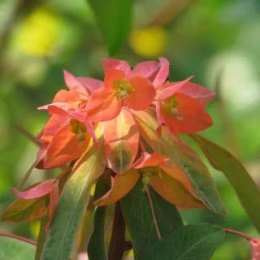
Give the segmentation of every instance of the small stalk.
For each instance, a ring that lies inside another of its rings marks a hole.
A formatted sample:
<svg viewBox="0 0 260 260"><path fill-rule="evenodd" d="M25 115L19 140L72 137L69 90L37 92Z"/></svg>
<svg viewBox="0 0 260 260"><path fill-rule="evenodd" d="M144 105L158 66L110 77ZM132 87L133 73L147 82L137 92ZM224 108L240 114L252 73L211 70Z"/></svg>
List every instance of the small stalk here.
<svg viewBox="0 0 260 260"><path fill-rule="evenodd" d="M152 200L148 186L146 186L145 189L149 203L152 215L153 220L155 227L157 236L160 241L162 238L159 228L159 226L156 218L154 209Z"/></svg>
<svg viewBox="0 0 260 260"><path fill-rule="evenodd" d="M28 243L32 245L37 245L37 242L33 240L31 240L27 238L23 237L13 234L6 233L2 232L0 232L0 236L12 238L20 241Z"/></svg>

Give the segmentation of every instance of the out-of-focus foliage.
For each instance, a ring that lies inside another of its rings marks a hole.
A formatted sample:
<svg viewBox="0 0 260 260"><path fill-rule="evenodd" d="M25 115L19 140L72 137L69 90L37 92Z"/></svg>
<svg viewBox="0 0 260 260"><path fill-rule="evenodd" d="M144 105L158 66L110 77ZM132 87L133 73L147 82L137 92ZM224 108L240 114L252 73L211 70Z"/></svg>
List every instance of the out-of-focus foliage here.
<svg viewBox="0 0 260 260"><path fill-rule="evenodd" d="M35 245L32 245L22 241L17 240L12 238L0 237L0 245L1 255L1 259L9 260L18 259L17 252L19 252L19 258L20 260L33 259L35 254L36 249Z"/></svg>
<svg viewBox="0 0 260 260"><path fill-rule="evenodd" d="M259 115L260 111L260 33L260 5L258 0L202 0L198 1L186 0L135 0L134 5L134 23L130 37L126 46L120 49L116 57L125 59L134 64L145 58L155 59L159 56L166 56L171 62L171 80L181 80L191 75L195 75L194 81L206 86L217 92L218 97L209 109L215 121L215 125L203 133L208 138L224 146L241 158L254 179L260 184L259 170L260 166L260 137L259 133L260 125ZM107 56L105 45L94 19L91 7L86 0L65 1L59 0L35 1L1 0L0 5L0 133L1 137L0 148L0 211L8 205L14 198L11 194L12 186L16 186L35 159L37 146L16 129L22 126L35 136L40 131L47 118L46 113L35 110L39 106L50 102L55 92L64 86L62 70L66 69L79 76L102 77L102 58ZM256 233L229 184L221 174L210 168L228 212L227 217L221 217L207 211L199 210L191 210L183 212L184 220L190 223L208 222L243 231L254 237ZM247 259L249 250L245 242L229 234L222 246L217 251L213 259L220 260ZM35 238L35 223L30 228L21 224L9 225L0 223L0 229ZM33 183L55 173L34 170L29 182Z"/></svg>

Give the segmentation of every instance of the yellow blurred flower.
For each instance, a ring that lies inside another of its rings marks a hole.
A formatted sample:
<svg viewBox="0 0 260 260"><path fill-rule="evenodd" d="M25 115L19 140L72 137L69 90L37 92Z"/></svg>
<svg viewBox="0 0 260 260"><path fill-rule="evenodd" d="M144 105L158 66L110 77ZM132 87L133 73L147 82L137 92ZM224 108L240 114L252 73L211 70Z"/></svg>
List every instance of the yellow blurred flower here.
<svg viewBox="0 0 260 260"><path fill-rule="evenodd" d="M34 56L46 56L50 55L53 51L62 34L62 30L63 28L61 19L55 14L43 7L41 7L24 19L18 27L14 34L13 43L16 48L22 53L27 54Z"/></svg>
<svg viewBox="0 0 260 260"><path fill-rule="evenodd" d="M134 51L140 55L146 57L154 57L158 56L163 52L166 45L167 38L167 34L164 28L156 26L157 27L150 27L148 28L135 30L132 34L130 38L130 43Z"/></svg>

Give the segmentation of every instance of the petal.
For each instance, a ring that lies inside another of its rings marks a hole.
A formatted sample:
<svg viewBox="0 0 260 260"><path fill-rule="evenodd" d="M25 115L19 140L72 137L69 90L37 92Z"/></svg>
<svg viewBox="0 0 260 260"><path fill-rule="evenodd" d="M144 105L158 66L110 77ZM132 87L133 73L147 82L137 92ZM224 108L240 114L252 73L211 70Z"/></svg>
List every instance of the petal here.
<svg viewBox="0 0 260 260"><path fill-rule="evenodd" d="M115 82L125 78L126 76L126 75L122 70L114 69L108 69L105 75L104 83L104 87L107 91L116 93L116 90L114 86Z"/></svg>
<svg viewBox="0 0 260 260"><path fill-rule="evenodd" d="M160 100L164 100L172 96L189 82L192 77L190 77L182 81L178 82L171 83L167 84L165 84L161 90L160 92L159 90L158 99Z"/></svg>
<svg viewBox="0 0 260 260"><path fill-rule="evenodd" d="M115 119L108 121L104 123L104 132L105 150L105 154L108 161L109 167L113 169L117 173L121 173L125 172L130 169L135 158L137 154L139 141L139 134L138 129L134 120L131 114L128 110L122 109L121 113Z"/></svg>
<svg viewBox="0 0 260 260"><path fill-rule="evenodd" d="M140 175L134 170L129 170L129 171L123 174L118 174L114 177L111 177L111 189L102 197L94 202L95 205L99 206L103 206L111 204L121 199L131 191L137 182L140 177Z"/></svg>
<svg viewBox="0 0 260 260"><path fill-rule="evenodd" d="M114 69L120 70L123 71L128 77L131 72L131 68L127 62L122 60L112 59L104 59L103 64L104 62L104 69L105 75L109 69Z"/></svg>
<svg viewBox="0 0 260 260"><path fill-rule="evenodd" d="M33 165L35 164L35 168L40 169L44 169L44 159L46 155L48 146L48 144L43 144L38 151L37 156L37 158L34 164ZM34 167L30 167L26 174L26 175L31 173Z"/></svg>
<svg viewBox="0 0 260 260"><path fill-rule="evenodd" d="M96 135L94 126L93 125L89 120L85 119L85 126L88 132L93 139L94 145L97 149L98 144L98 140Z"/></svg>
<svg viewBox="0 0 260 260"><path fill-rule="evenodd" d="M75 90L85 93L86 91L86 90L82 84L75 76L68 72L69 71L64 70L64 77L65 83L70 90Z"/></svg>
<svg viewBox="0 0 260 260"><path fill-rule="evenodd" d="M77 90L68 90L70 91L65 90L62 90L58 91L54 98L52 103L58 103L62 102L67 103L78 103L78 102L86 99L86 94L81 92Z"/></svg>
<svg viewBox="0 0 260 260"><path fill-rule="evenodd" d="M151 81L153 81L158 72L160 68L160 64L158 62L152 61L143 61L145 62L138 63L134 68L132 72L132 75L139 76L149 79Z"/></svg>
<svg viewBox="0 0 260 260"><path fill-rule="evenodd" d="M152 167L163 164L168 161L167 158L164 157L160 154L156 152L152 153L154 154L150 154L146 152L145 152L141 158L135 162L134 167L136 169L138 169L146 167Z"/></svg>
<svg viewBox="0 0 260 260"><path fill-rule="evenodd" d="M135 110L143 110L149 106L152 102L154 99L156 93L154 88L150 81L146 79L141 77L135 76L128 81L131 85L133 90L126 99L126 101L129 107Z"/></svg>
<svg viewBox="0 0 260 260"><path fill-rule="evenodd" d="M86 118L87 114L87 113L86 109L76 109L78 110L67 111L67 115L71 118L75 119L83 123L85 123Z"/></svg>
<svg viewBox="0 0 260 260"><path fill-rule="evenodd" d="M191 97L195 99L200 102L203 106L206 106L216 95L216 94L208 89L201 86L197 84L191 82L187 82L185 85L178 90L178 93L181 93Z"/></svg>
<svg viewBox="0 0 260 260"><path fill-rule="evenodd" d="M83 103L84 102L86 102L87 96L78 91L73 91L75 90L70 91L62 90L56 94L54 99L52 103L38 108L40 110L47 109L50 114L60 114L65 115L68 111L72 111L78 109L79 105Z"/></svg>
<svg viewBox="0 0 260 260"><path fill-rule="evenodd" d="M87 115L88 120L94 122L100 122L110 120L114 118L120 113L121 107L121 101L118 101L115 96L114 93L109 93L103 88L102 88L92 93L92 94L89 99L86 107Z"/></svg>
<svg viewBox="0 0 260 260"><path fill-rule="evenodd" d="M198 101L187 96L182 94L176 94L175 96L178 102L178 106L176 108L180 111L180 115L173 115L167 112L162 109L162 115L164 119L165 123L169 130L175 134L183 134L194 133L205 129L211 126L213 122L211 118Z"/></svg>
<svg viewBox="0 0 260 260"><path fill-rule="evenodd" d="M47 224L46 223L46 228L48 229L51 223L57 206L59 198L59 188L57 183L55 184L54 184L52 189L50 193L49 211L49 220Z"/></svg>
<svg viewBox="0 0 260 260"><path fill-rule="evenodd" d="M54 134L61 128L68 124L69 120L70 119L66 116L61 115L57 114L53 114L55 115L52 115L46 124L40 137L40 140L44 142L50 142Z"/></svg>
<svg viewBox="0 0 260 260"><path fill-rule="evenodd" d="M47 153L44 162L44 167L47 168L53 168L64 164L70 162L79 158L86 149L90 139L90 136L86 134L85 139L84 141L78 141L77 136L73 133L69 130L71 130L71 126L69 125L60 129L55 135L52 140L47 149Z"/></svg>
<svg viewBox="0 0 260 260"><path fill-rule="evenodd" d="M180 182L161 171L158 175L154 175L150 177L150 184L155 191L166 200L170 203L179 207L182 209L197 208L205 208L206 206L200 201L191 195Z"/></svg>
<svg viewBox="0 0 260 260"><path fill-rule="evenodd" d="M72 104L68 103L54 103L39 107L38 108L39 110L43 110L47 109L50 115L58 114L64 116L65 116L69 113L67 112L73 111L77 109L77 105Z"/></svg>
<svg viewBox="0 0 260 260"><path fill-rule="evenodd" d="M95 91L103 86L103 81L97 79L86 77L79 77L77 78L83 86L87 89L89 93L91 93Z"/></svg>
<svg viewBox="0 0 260 260"><path fill-rule="evenodd" d="M156 104L156 112L157 120L159 127L164 123L164 119L162 115L162 112L161 103L157 101Z"/></svg>
<svg viewBox="0 0 260 260"><path fill-rule="evenodd" d="M185 172L172 161L170 165L166 164L161 164L160 167L162 170L172 178L176 180L182 184L186 189L189 193L193 195L193 197L197 198L196 194L190 180L188 178Z"/></svg>
<svg viewBox="0 0 260 260"><path fill-rule="evenodd" d="M27 200L31 199L35 199L41 197L42 197L48 194L52 191L55 181L57 181L52 179L41 183L36 186L24 191L18 191L17 189L13 188L14 194L20 198Z"/></svg>
<svg viewBox="0 0 260 260"><path fill-rule="evenodd" d="M168 77L169 73L169 62L168 60L164 58L161 58L159 59L160 63L160 68L153 82L154 86L157 88L161 86L163 84L164 84Z"/></svg>

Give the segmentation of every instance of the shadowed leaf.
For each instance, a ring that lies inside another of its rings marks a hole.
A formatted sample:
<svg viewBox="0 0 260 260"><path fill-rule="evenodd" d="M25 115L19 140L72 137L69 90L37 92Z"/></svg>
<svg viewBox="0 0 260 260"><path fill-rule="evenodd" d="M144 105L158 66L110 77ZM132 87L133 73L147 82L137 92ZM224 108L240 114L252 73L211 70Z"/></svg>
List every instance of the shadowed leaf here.
<svg viewBox="0 0 260 260"><path fill-rule="evenodd" d="M234 189L241 203L248 215L251 219L259 233L260 231L260 213L260 190L255 183L245 168L238 159L234 157L231 153L214 143L201 136L197 135L190 135L198 144L206 156L213 167L218 170L223 172L230 183Z"/></svg>
<svg viewBox="0 0 260 260"><path fill-rule="evenodd" d="M126 224L130 232L133 242L134 251L135 255L135 259L139 260L143 260L143 257L158 240L156 230L147 195L144 189L141 181L139 181L132 191L125 197L121 201L122 209ZM164 200L157 194L151 189L149 189L153 205L154 211L160 232L163 237L170 233L174 229L183 225L181 218L178 212L175 207Z"/></svg>
<svg viewBox="0 0 260 260"><path fill-rule="evenodd" d="M215 249L222 243L225 237L225 234L221 228L217 226L214 226L203 224L199 225L189 225L175 230L158 242L153 246L148 254L142 259L147 260L168 260L170 255L170 259L180 260L197 259L202 260L206 260L210 259L213 254Z"/></svg>
<svg viewBox="0 0 260 260"><path fill-rule="evenodd" d="M105 231L104 229L105 223L106 207L97 207L95 208L94 217L94 228L88 247L88 252L89 260L105 260L107 259L105 247ZM109 187L102 177L97 183L95 192L94 199L96 199L104 195L104 194L109 188Z"/></svg>

